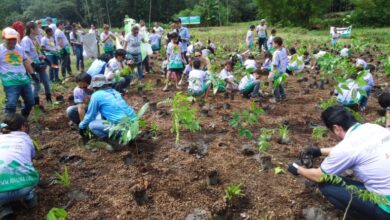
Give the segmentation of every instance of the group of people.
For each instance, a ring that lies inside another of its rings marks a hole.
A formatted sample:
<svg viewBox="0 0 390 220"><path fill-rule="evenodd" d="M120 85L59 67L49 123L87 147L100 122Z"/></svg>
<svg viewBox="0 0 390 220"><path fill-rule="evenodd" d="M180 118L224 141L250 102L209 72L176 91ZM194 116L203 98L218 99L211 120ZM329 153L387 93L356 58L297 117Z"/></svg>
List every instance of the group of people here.
<svg viewBox="0 0 390 220"><path fill-rule="evenodd" d="M268 80L272 87L273 97L270 101L276 103L286 99L283 81L284 75L302 72L304 68L316 68L320 59L328 52L316 50L312 56L307 52L295 59L299 44L286 50L283 40L273 28L269 37L266 23L263 18L257 27L251 25L245 39L249 50L254 50L255 41L253 30L257 31L259 49L266 59L260 66L251 52L244 61L244 55L233 56L225 62L220 72L215 75L211 71L211 62L210 55L215 53L217 47L209 40L206 46L198 40L192 42L188 27L183 27L179 19L172 22L172 30L166 34L166 45L162 45L165 30L157 22L149 32L142 20L131 28L131 32L120 37L122 48L117 48L114 42L118 36L112 33L108 25L104 25L103 32L99 35L93 24L88 33L94 33L102 44L104 53L97 58L84 73L82 38L84 32L80 24L75 23L68 32L69 38L62 22L55 24L49 19L43 35L39 22L27 22L24 38L13 28L5 28L2 33L4 44L0 45L0 75L7 100L5 110L7 114L0 126L0 219L13 211L6 203L17 200L23 200L30 207L36 206L37 198L34 189L38 185L39 175L31 163L35 153L33 142L28 134L29 128L27 119L34 104L39 104L40 82L44 85L47 100L51 102L50 81L58 81L58 65L60 60L64 77L70 73L69 56L73 48L79 73L75 78L77 86L73 91L74 105L67 108L67 115L71 122L78 130L83 139L87 141L90 137L88 130L97 138L108 143L107 149L113 151L122 149L124 145L119 144L117 140L109 137L108 123L118 124L123 118L135 119L136 113L122 96L136 76L139 81L144 77L143 67L148 66L148 58L142 56L141 49L142 43L150 43L154 53L159 54L162 47L166 46L166 59L165 63L166 85L163 90L169 90L169 84L172 80L178 90L188 81L188 94L192 96L205 96L216 76L218 83L213 85L221 92L240 92L243 97L259 102L262 95L260 77L268 75ZM334 148L324 148L312 147L304 149L303 153L312 157L327 156L320 168L306 168L297 161L289 165L288 170L295 175L301 175L312 181L320 182L323 175L339 175L347 169L352 169L361 182L343 178L346 183L384 196L390 200L390 153L389 148L390 131L377 125L358 123L351 113L342 106L329 107L322 114L322 119L327 128L342 141ZM354 197L350 206L350 213L372 219L390 219L390 204L377 204ZM320 190L329 201L338 209L344 209L349 205L350 193L344 187L330 183L320 183ZM373 80L368 64L361 59L350 60L355 63L357 74L365 74L367 98L358 100L361 107L366 107L369 94L373 85ZM237 80L233 71L237 62L241 62L248 74ZM351 105L343 91L338 99L342 105ZM340 56L350 57L350 46L346 45L340 52ZM24 101L21 114L15 114L20 95ZM389 109L389 96L385 96L380 104ZM45 70L49 64L50 73L48 78ZM131 74L136 68L138 74Z"/></svg>

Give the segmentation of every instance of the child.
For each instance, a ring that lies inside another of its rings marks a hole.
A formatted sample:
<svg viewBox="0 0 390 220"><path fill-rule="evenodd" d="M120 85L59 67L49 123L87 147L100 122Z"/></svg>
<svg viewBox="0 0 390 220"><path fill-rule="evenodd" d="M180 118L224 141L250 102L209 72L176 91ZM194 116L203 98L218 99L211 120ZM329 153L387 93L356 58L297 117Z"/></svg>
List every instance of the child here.
<svg viewBox="0 0 390 220"><path fill-rule="evenodd" d="M204 72L201 68L201 62L199 59L195 58L192 63L193 63L193 69L189 74L188 83L189 81L188 91L189 95L194 96L200 96L204 94L206 94L206 92L210 83L208 80L206 83L206 72Z"/></svg>
<svg viewBox="0 0 390 220"><path fill-rule="evenodd" d="M232 73L233 68L233 64L231 61L227 61L224 66L224 67L218 76L219 79L224 81L224 84L220 85L218 85L218 91L225 91L225 89L232 90L230 91L238 90L238 84L234 81L234 77Z"/></svg>
<svg viewBox="0 0 390 220"><path fill-rule="evenodd" d="M183 71L184 67L183 63L185 63L185 59L183 55L182 56L181 48L182 46L180 41L179 40L179 35L175 32L171 34L171 42L168 44L167 49L168 68L166 85L163 89L163 91L168 91L169 81L174 79L177 90L181 88L178 84L179 80L180 81L182 71Z"/></svg>
<svg viewBox="0 0 390 220"><path fill-rule="evenodd" d="M272 68L272 55L271 53L267 51L265 54L265 60L261 68L261 70L265 71L270 72Z"/></svg>
<svg viewBox="0 0 390 220"><path fill-rule="evenodd" d="M311 61L310 53L307 51L305 51L303 57L304 65L310 65Z"/></svg>
<svg viewBox="0 0 390 220"><path fill-rule="evenodd" d="M16 201L23 200L29 209L37 206L37 196L34 190L39 181L39 174L33 166L32 160L35 156L35 149L32 140L28 134L29 128L27 120L19 114L8 114L5 117L1 125L0 146L0 174L0 216L2 219L12 214L13 212L12 208L6 204Z"/></svg>
<svg viewBox="0 0 390 220"><path fill-rule="evenodd" d="M70 120L71 124L78 125L84 118L85 114L87 110L89 100L92 93L92 91L88 88L91 82L92 77L88 74L84 73L82 73L76 77L76 81L78 85L73 91L74 105L67 108L66 113L67 111L67 115Z"/></svg>
<svg viewBox="0 0 390 220"><path fill-rule="evenodd" d="M370 73L375 69L373 65L369 65L369 67L372 67L369 70L363 71L358 72L358 75L362 74L366 74L362 78L366 81L366 85L361 88L362 90L366 92L366 96L362 96L362 97L359 104L360 108L360 111L365 111L367 107L369 97L371 93L371 91L374 86L375 85L373 75Z"/></svg>
<svg viewBox="0 0 390 220"><path fill-rule="evenodd" d="M273 39L276 37L276 33L277 33L276 29L272 29L271 31L271 35L268 40L267 43L268 51L272 53L275 51L273 47L272 48L273 43Z"/></svg>
<svg viewBox="0 0 390 220"><path fill-rule="evenodd" d="M100 39L103 44L103 47L104 53L110 56L110 58L113 57L114 49L114 40L116 40L115 36L110 30L110 29L109 25L105 24L103 26L103 31L100 36Z"/></svg>
<svg viewBox="0 0 390 220"><path fill-rule="evenodd" d="M126 51L122 49L119 49L114 52L114 58L110 59L106 66L104 75L108 81L113 81L113 85L115 89L119 92L123 93L125 89L129 86L132 79L132 75L131 74L127 75L121 75L121 71L124 67L124 62L126 54Z"/></svg>
<svg viewBox="0 0 390 220"><path fill-rule="evenodd" d="M244 76L241 80L238 87L241 94L246 98L257 98L261 95L259 94L260 84L260 80L259 82L261 70L256 70L250 75Z"/></svg>
<svg viewBox="0 0 390 220"><path fill-rule="evenodd" d="M340 54L340 56L345 58L349 58L351 54L350 55L350 51L351 45L349 44L345 44L343 49L341 49Z"/></svg>
<svg viewBox="0 0 390 220"><path fill-rule="evenodd" d="M258 39L259 49L261 53L262 51L262 46L264 51L268 50L267 49L267 43L268 31L268 27L267 27L265 19L261 19L260 23L261 24L257 26L256 30L258 34Z"/></svg>
<svg viewBox="0 0 390 220"><path fill-rule="evenodd" d="M254 70L253 71L257 69L257 65L255 59L253 55L249 55L247 60L244 63L244 67L245 65L246 70L250 69Z"/></svg>
<svg viewBox="0 0 390 220"><path fill-rule="evenodd" d="M366 63L363 59L357 58L356 60L356 64L355 64L357 69L360 70L366 70L368 66L367 61Z"/></svg>
<svg viewBox="0 0 390 220"><path fill-rule="evenodd" d="M255 26L253 25L251 25L250 28L247 33L246 38L246 42L247 46L250 51L254 49L254 33L253 33L255 29Z"/></svg>
<svg viewBox="0 0 390 220"><path fill-rule="evenodd" d="M93 61L91 65L87 71L88 74L92 77L99 74L103 74L105 73L105 69L108 62L111 58L109 54L103 54L98 57L98 58Z"/></svg>
<svg viewBox="0 0 390 220"><path fill-rule="evenodd" d="M293 46L289 51L290 52L290 56L288 56L289 62L286 72L289 74L298 73L302 72L302 71L304 68L304 64L303 57L301 56L299 56L295 59L297 60L292 60L294 55L296 54L296 50Z"/></svg>
<svg viewBox="0 0 390 220"><path fill-rule="evenodd" d="M161 36L158 34L156 32L153 28L151 34L149 37L150 42L152 47L153 52L155 53L159 53L159 52L161 48L160 44L161 40Z"/></svg>
<svg viewBox="0 0 390 220"><path fill-rule="evenodd" d="M43 52L44 50L45 55L50 63L49 76L51 82L60 82L59 75L58 76L59 68L59 49L56 45L54 37L54 34L51 28L48 28L44 31L46 32L46 36L41 39L41 44Z"/></svg>
<svg viewBox="0 0 390 220"><path fill-rule="evenodd" d="M283 39L279 37L275 37L273 41L273 47L277 50L274 52L272 66L272 71L270 72L269 79L271 79L274 85L277 84L279 85L275 86L274 87L274 98L270 100L271 103L275 103L284 99L286 99L286 95L285 91L283 87L282 77L286 72L287 67L288 63L287 51L286 50L283 46Z"/></svg>
<svg viewBox="0 0 390 220"><path fill-rule="evenodd" d="M341 104L345 106L348 106L353 107L360 103L362 97L359 91L359 86L355 81L356 77L356 73L355 75L351 76L351 78L347 79L345 83L339 83L338 87L341 89L341 93L338 93L336 89L335 91L335 95L337 95L337 101ZM355 96L352 94L356 94Z"/></svg>
<svg viewBox="0 0 390 220"><path fill-rule="evenodd" d="M334 26L331 32L332 37L331 41L331 45L333 46L337 46L336 45L339 40L340 35L338 33L336 28Z"/></svg>

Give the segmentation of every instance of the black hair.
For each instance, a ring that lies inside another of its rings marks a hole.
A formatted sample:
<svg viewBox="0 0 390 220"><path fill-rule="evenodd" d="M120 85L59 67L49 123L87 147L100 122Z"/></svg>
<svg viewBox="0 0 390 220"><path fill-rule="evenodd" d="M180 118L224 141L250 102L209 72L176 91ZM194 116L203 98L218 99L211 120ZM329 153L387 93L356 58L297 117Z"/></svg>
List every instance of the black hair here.
<svg viewBox="0 0 390 220"><path fill-rule="evenodd" d="M248 56L248 59L255 59L253 54L252 54Z"/></svg>
<svg viewBox="0 0 390 220"><path fill-rule="evenodd" d="M126 55L126 51L123 49L117 49L116 51L115 49L114 56L116 58L119 56L123 57L124 59Z"/></svg>
<svg viewBox="0 0 390 220"><path fill-rule="evenodd" d="M109 61L111 58L112 57L108 54L104 54L100 55L97 59L98 59L107 63L108 61L109 63Z"/></svg>
<svg viewBox="0 0 390 220"><path fill-rule="evenodd" d="M314 49L313 52L313 54L315 54L319 53L319 50L318 49Z"/></svg>
<svg viewBox="0 0 390 220"><path fill-rule="evenodd" d="M77 41L78 36L77 35L77 24L75 23L72 24L72 30L73 36Z"/></svg>
<svg viewBox="0 0 390 220"><path fill-rule="evenodd" d="M47 34L53 31L52 29L48 27L48 28L45 29L45 33Z"/></svg>
<svg viewBox="0 0 390 220"><path fill-rule="evenodd" d="M271 53L268 51L266 51L265 54L265 58L269 58L272 59L272 53Z"/></svg>
<svg viewBox="0 0 390 220"><path fill-rule="evenodd" d="M230 60L229 60L225 62L224 65L225 66L229 66L233 67L234 66L232 61Z"/></svg>
<svg viewBox="0 0 390 220"><path fill-rule="evenodd" d="M344 131L346 131L351 127L358 122L354 117L350 111L343 106L338 105L340 106L332 106L327 108L326 110L322 112L321 116L322 120L326 126L329 130L333 130L333 125L337 125L342 127Z"/></svg>
<svg viewBox="0 0 390 220"><path fill-rule="evenodd" d="M280 46L284 45L283 44L283 39L280 37L275 37L273 40L274 43Z"/></svg>
<svg viewBox="0 0 390 220"><path fill-rule="evenodd" d="M172 32L170 35L171 40L172 39L177 38L179 38L179 36L177 32Z"/></svg>
<svg viewBox="0 0 390 220"><path fill-rule="evenodd" d="M200 69L201 65L201 63L200 59L196 58L192 61L194 69L198 69L196 70Z"/></svg>
<svg viewBox="0 0 390 220"><path fill-rule="evenodd" d="M277 30L276 32L276 29L272 29L271 32L271 34L276 34Z"/></svg>
<svg viewBox="0 0 390 220"><path fill-rule="evenodd" d="M4 116L3 122L5 127L1 129L1 132L5 134L9 133L13 131L20 131L23 126L26 125L27 125L27 119L23 116L19 114L8 114Z"/></svg>
<svg viewBox="0 0 390 220"><path fill-rule="evenodd" d="M264 71L260 69L256 69L256 71L255 69L253 73L256 74L261 75L266 73Z"/></svg>
<svg viewBox="0 0 390 220"><path fill-rule="evenodd" d="M153 30L152 28L151 33L156 33L154 28Z"/></svg>
<svg viewBox="0 0 390 220"><path fill-rule="evenodd" d="M251 29L255 29L255 25L251 25L250 28Z"/></svg>
<svg viewBox="0 0 390 220"><path fill-rule="evenodd" d="M310 55L308 51L305 51L304 54L305 56L309 56Z"/></svg>
<svg viewBox="0 0 390 220"><path fill-rule="evenodd" d="M92 78L89 74L85 73L82 73L76 76L76 82L85 82L89 85L91 82Z"/></svg>
<svg viewBox="0 0 390 220"><path fill-rule="evenodd" d="M37 26L38 25L34 22L28 22L26 25L26 34L24 35L29 36L31 33L31 29L35 29Z"/></svg>
<svg viewBox="0 0 390 220"><path fill-rule="evenodd" d="M383 93L378 97L378 101L380 105L382 108L386 108L390 107L390 93Z"/></svg>
<svg viewBox="0 0 390 220"><path fill-rule="evenodd" d="M296 54L297 51L296 51L295 47L291 47L289 50L290 55L292 55Z"/></svg>

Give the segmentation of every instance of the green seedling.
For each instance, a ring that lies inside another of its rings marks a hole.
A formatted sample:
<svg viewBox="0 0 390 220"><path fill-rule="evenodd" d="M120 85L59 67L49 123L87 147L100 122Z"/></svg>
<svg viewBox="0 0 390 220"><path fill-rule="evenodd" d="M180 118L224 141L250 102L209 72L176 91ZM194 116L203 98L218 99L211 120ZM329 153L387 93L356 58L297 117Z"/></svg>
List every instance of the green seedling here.
<svg viewBox="0 0 390 220"><path fill-rule="evenodd" d="M228 204L231 204L232 200L236 198L244 196L243 192L242 194L241 184L235 184L233 183L229 185L225 191L225 197L224 195L225 202L226 200Z"/></svg>
<svg viewBox="0 0 390 220"><path fill-rule="evenodd" d="M41 144L37 138L33 138L33 144L36 151L40 151L42 146L41 145Z"/></svg>
<svg viewBox="0 0 390 220"><path fill-rule="evenodd" d="M156 139L157 139L157 137L160 131L160 129L159 125L155 122L154 121L151 125L150 131L151 131L153 137L151 138Z"/></svg>
<svg viewBox="0 0 390 220"><path fill-rule="evenodd" d="M48 213L46 217L46 220L65 220L67 219L67 215L68 215L66 210L62 208L52 208Z"/></svg>
<svg viewBox="0 0 390 220"><path fill-rule="evenodd" d="M279 136L282 142L286 143L289 142L289 131L287 126L285 125L281 126L279 128Z"/></svg>
<svg viewBox="0 0 390 220"><path fill-rule="evenodd" d="M64 186L64 187L69 188L71 184L70 175L69 175L67 166L64 166L64 173L62 175L57 172L55 172L55 175L57 179L57 182Z"/></svg>
<svg viewBox="0 0 390 220"><path fill-rule="evenodd" d="M275 167L274 170L275 174L284 174L285 172L283 168L279 166Z"/></svg>
<svg viewBox="0 0 390 220"><path fill-rule="evenodd" d="M321 97L319 104L319 105L322 110L326 110L328 108L337 104L336 98L334 97L332 97L327 100L323 100Z"/></svg>
<svg viewBox="0 0 390 220"><path fill-rule="evenodd" d="M312 133L312 137L314 140L319 141L323 139L327 134L327 128L323 127L317 127L313 129Z"/></svg>
<svg viewBox="0 0 390 220"><path fill-rule="evenodd" d="M109 138L118 139L121 144L127 144L131 141L136 139L136 138L140 132L140 128L142 128L146 127L146 126L145 122L141 118L145 113L148 110L149 104L147 103L143 105L143 106L137 114L135 118L129 119L131 118L127 117L122 118L118 124L110 123L109 124Z"/></svg>

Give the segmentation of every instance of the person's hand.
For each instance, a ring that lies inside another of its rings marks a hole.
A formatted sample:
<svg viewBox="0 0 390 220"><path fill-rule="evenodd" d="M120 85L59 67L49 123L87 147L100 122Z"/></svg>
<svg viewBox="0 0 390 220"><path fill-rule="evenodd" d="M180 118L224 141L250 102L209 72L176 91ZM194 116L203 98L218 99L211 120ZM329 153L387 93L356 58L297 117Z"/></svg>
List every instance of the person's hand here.
<svg viewBox="0 0 390 220"><path fill-rule="evenodd" d="M298 170L298 169L300 166L300 164L298 162L294 162L294 163L288 165L288 171L292 174L296 176L297 176L299 175Z"/></svg>
<svg viewBox="0 0 390 220"><path fill-rule="evenodd" d="M322 155L321 150L319 147L308 147L304 149L302 153L304 154L313 156L313 158L320 157Z"/></svg>
<svg viewBox="0 0 390 220"><path fill-rule="evenodd" d="M46 57L46 56L41 54L40 56L39 54L39 58L40 60L44 60Z"/></svg>
<svg viewBox="0 0 390 220"><path fill-rule="evenodd" d="M31 78L36 82L39 82L40 81L36 73L32 73L34 74L31 74Z"/></svg>

